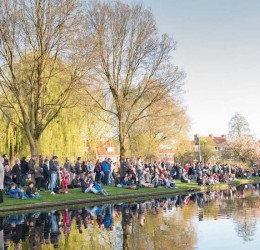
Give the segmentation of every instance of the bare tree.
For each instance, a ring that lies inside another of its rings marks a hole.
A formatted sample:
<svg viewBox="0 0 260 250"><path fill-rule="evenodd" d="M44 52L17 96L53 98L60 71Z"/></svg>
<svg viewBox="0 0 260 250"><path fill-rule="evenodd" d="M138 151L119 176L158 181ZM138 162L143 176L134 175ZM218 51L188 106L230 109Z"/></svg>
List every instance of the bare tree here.
<svg viewBox="0 0 260 250"><path fill-rule="evenodd" d="M79 58L75 59L75 50L77 39L79 35L79 25L78 21L80 14L78 10L78 4L76 0L22 0L16 1L2 0L0 4L0 109L7 119L16 125L22 128L29 143L32 154L38 154L38 143L41 135L45 129L58 114L61 109L69 106L68 101L71 91L77 86L78 82L82 75L82 71Z"/></svg>
<svg viewBox="0 0 260 250"><path fill-rule="evenodd" d="M181 86L181 80L184 74L171 64L170 59L171 52L175 50L176 44L168 35L164 34L160 36L151 10L145 8L140 4L126 4L119 1L111 2L91 1L87 7L86 16L87 23L86 28L89 38L88 43L91 42L96 50L96 66L89 77L90 87L87 91L90 96L97 107L111 115L111 120L117 127L120 146L120 153L121 159L125 156L126 148L125 144L127 135L135 123L149 116L156 116L155 113L148 112L148 109L155 105L160 101L167 96L174 98L179 91ZM92 93L95 88L95 94Z"/></svg>
<svg viewBox="0 0 260 250"><path fill-rule="evenodd" d="M246 136L250 136L250 129L249 124L245 117L238 113L235 113L230 120L229 125L228 123L229 129L228 135L233 138L241 137Z"/></svg>

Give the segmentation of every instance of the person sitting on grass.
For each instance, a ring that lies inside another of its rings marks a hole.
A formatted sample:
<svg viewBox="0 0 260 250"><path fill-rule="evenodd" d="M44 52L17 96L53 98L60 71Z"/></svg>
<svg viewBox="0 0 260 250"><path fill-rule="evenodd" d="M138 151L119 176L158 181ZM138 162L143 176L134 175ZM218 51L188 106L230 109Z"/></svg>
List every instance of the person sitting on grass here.
<svg viewBox="0 0 260 250"><path fill-rule="evenodd" d="M200 186L205 184L203 179L202 175L198 175L197 180L198 185Z"/></svg>
<svg viewBox="0 0 260 250"><path fill-rule="evenodd" d="M157 173L155 173L155 177L152 179L152 183L154 187L158 187L161 186L161 179L159 178L159 174Z"/></svg>
<svg viewBox="0 0 260 250"><path fill-rule="evenodd" d="M144 177L144 181L147 183L151 183L151 179L152 179L149 168L147 168L149 167L145 168Z"/></svg>
<svg viewBox="0 0 260 250"><path fill-rule="evenodd" d="M150 183L146 183L144 179L145 178L141 178L138 186L141 187L146 187L150 188L155 187L154 184Z"/></svg>
<svg viewBox="0 0 260 250"><path fill-rule="evenodd" d="M99 193L104 195L108 195L108 193L104 190L102 188L100 184L92 180L94 179L87 177L86 178L86 179L81 178L81 182L82 192L87 193L87 192L91 192L95 194L99 194Z"/></svg>
<svg viewBox="0 0 260 250"><path fill-rule="evenodd" d="M27 194L29 198L38 198L40 197L39 193L35 191L34 186L34 182L30 182L29 181L28 186L26 190L26 196Z"/></svg>
<svg viewBox="0 0 260 250"><path fill-rule="evenodd" d="M166 185L167 177L166 179L165 174L161 174L160 177L160 186L165 187Z"/></svg>
<svg viewBox="0 0 260 250"><path fill-rule="evenodd" d="M167 177L169 178L165 178L166 183L166 187L171 188L176 188L176 184L174 179L171 177Z"/></svg>
<svg viewBox="0 0 260 250"><path fill-rule="evenodd" d="M28 198L26 194L24 194L24 191L19 188L18 188L16 184L12 184L8 193L10 198L17 199L26 199Z"/></svg>
<svg viewBox="0 0 260 250"><path fill-rule="evenodd" d="M121 187L127 189L132 189L137 190L138 188L138 186L134 184L132 184L132 183L128 176L126 175L122 181L121 180L120 184L117 185L117 187Z"/></svg>
<svg viewBox="0 0 260 250"><path fill-rule="evenodd" d="M81 187L81 180L80 180L81 178L79 176L75 175L74 179L73 176L70 176L69 181L68 188L72 189L76 188Z"/></svg>
<svg viewBox="0 0 260 250"><path fill-rule="evenodd" d="M190 181L187 176L186 172L184 172L181 176L181 182L184 183L189 183Z"/></svg>

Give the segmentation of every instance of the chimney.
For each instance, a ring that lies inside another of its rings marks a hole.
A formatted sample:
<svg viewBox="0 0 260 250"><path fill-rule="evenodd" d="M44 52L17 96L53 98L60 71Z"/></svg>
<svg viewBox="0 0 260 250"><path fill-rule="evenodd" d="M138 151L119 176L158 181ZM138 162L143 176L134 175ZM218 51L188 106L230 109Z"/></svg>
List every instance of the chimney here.
<svg viewBox="0 0 260 250"><path fill-rule="evenodd" d="M198 134L195 134L194 137L194 144L197 145L199 144L199 139Z"/></svg>

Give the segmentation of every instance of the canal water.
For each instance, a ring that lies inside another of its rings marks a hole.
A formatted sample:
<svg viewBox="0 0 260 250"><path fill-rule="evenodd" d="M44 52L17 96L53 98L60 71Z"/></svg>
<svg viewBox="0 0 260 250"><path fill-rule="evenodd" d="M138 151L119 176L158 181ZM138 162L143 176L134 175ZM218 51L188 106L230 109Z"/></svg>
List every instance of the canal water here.
<svg viewBox="0 0 260 250"><path fill-rule="evenodd" d="M84 249L130 249L161 250L203 249L207 250L240 249L259 249L260 243L260 190L259 185L246 185L219 192L212 192L173 196L171 198L148 200L144 202L139 202L120 204L108 204L100 206L92 206L77 208L71 208L60 210L38 211L22 214L16 214L5 216L0 216L0 250L5 249L73 249L77 250Z"/></svg>

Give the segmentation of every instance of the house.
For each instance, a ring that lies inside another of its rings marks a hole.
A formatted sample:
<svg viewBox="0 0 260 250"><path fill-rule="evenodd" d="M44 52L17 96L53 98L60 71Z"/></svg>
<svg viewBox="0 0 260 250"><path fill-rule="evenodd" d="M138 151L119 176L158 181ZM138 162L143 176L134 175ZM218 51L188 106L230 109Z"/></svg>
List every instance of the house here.
<svg viewBox="0 0 260 250"><path fill-rule="evenodd" d="M211 134L208 136L203 136L199 137L196 133L194 136L193 146L194 144L194 161L202 161L201 148L201 139L202 137L205 142L205 139L209 138L214 143L208 146L209 147L213 150L214 154L214 155L211 160L215 161L219 161L223 159L222 158L226 150L226 146L227 140L225 135L218 136L214 136Z"/></svg>
<svg viewBox="0 0 260 250"><path fill-rule="evenodd" d="M102 161L106 158L110 158L112 161L113 162L119 162L120 158L120 155L118 150L115 146L113 141L111 140L107 140L104 142L99 142L99 144L97 148L97 152L99 160Z"/></svg>
<svg viewBox="0 0 260 250"><path fill-rule="evenodd" d="M168 148L169 149L162 149L162 151L160 153L160 157L162 161L170 163L174 163L174 153L172 149Z"/></svg>

